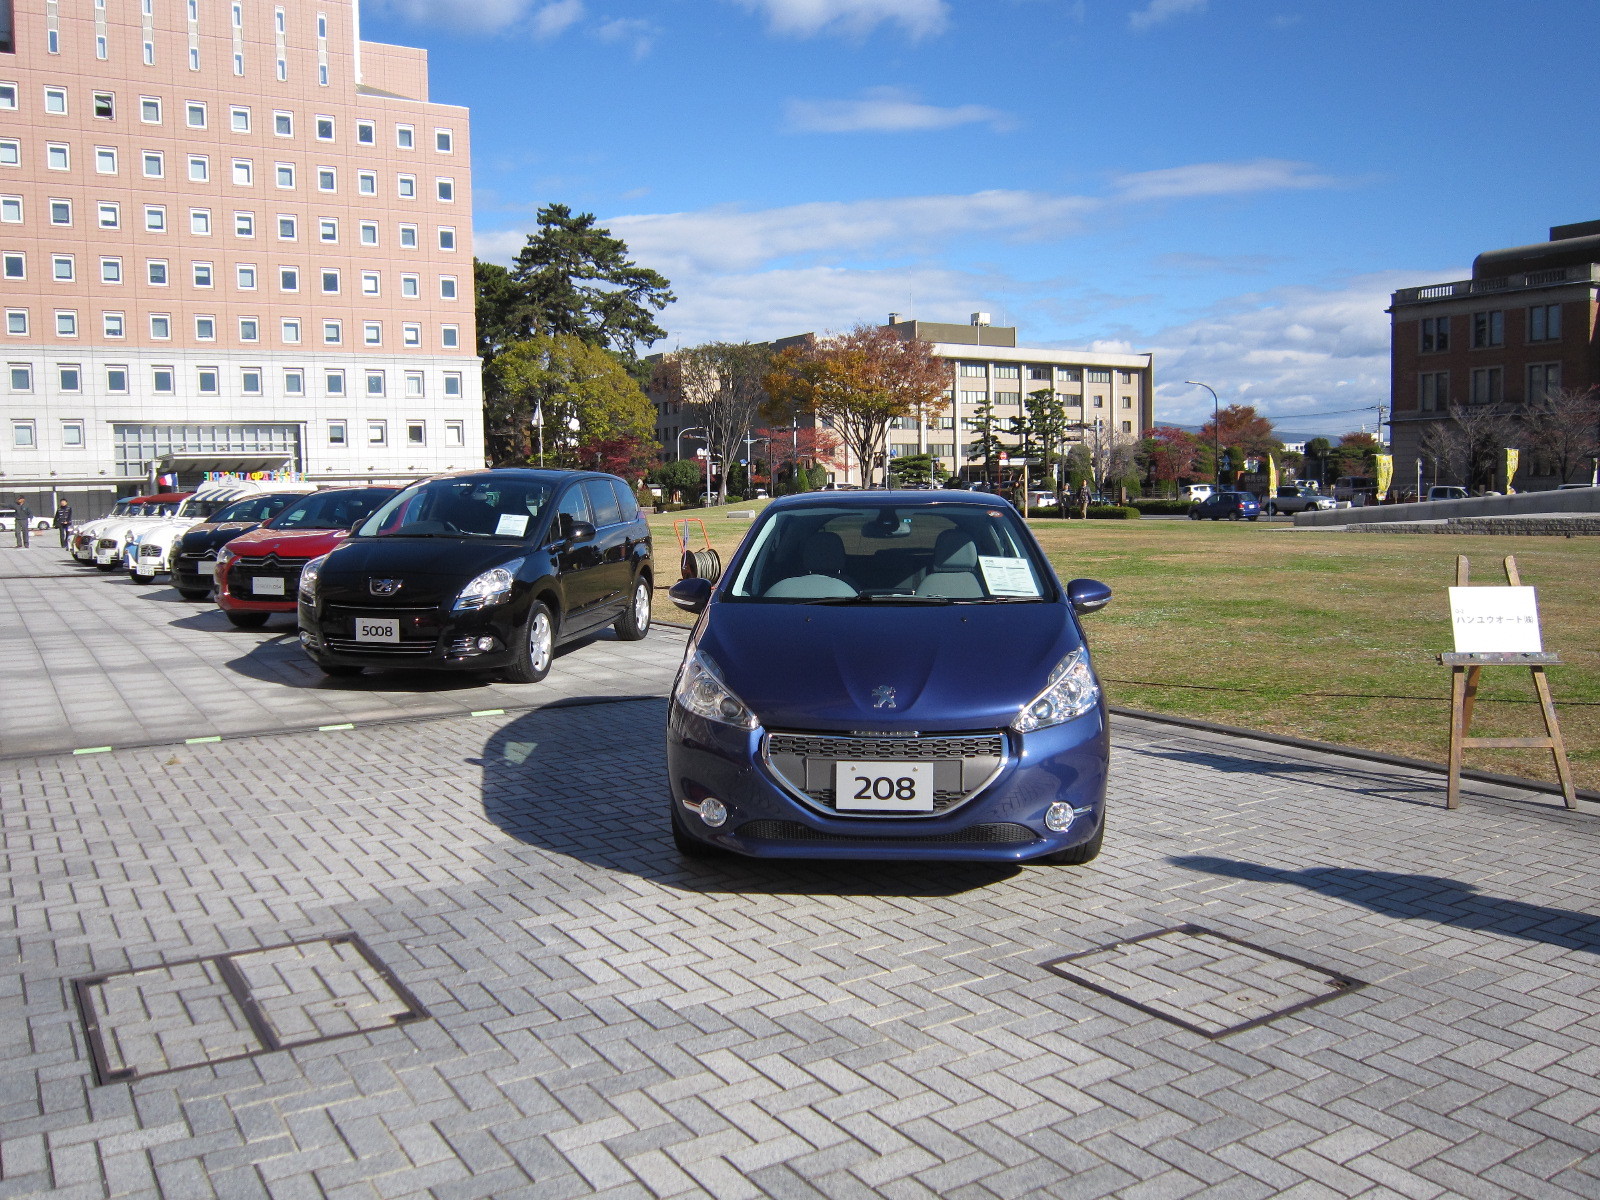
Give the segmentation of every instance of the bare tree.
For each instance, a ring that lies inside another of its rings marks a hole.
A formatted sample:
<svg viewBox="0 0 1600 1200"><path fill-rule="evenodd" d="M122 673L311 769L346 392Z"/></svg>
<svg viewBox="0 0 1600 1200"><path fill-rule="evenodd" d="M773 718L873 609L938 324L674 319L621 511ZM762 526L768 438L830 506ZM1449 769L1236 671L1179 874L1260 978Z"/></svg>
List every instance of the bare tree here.
<svg viewBox="0 0 1600 1200"><path fill-rule="evenodd" d="M1574 476L1600 454L1600 386L1586 390L1555 388L1546 391L1542 397L1530 399L1524 418L1529 447L1537 457L1554 467L1558 483L1572 482Z"/></svg>
<svg viewBox="0 0 1600 1200"><path fill-rule="evenodd" d="M1111 428L1089 430L1089 448L1096 491L1103 495L1109 495L1107 490L1114 481L1121 481L1136 469L1142 441L1138 436Z"/></svg>
<svg viewBox="0 0 1600 1200"><path fill-rule="evenodd" d="M765 345L746 343L711 343L678 352L673 356L675 379L684 403L706 431L708 453L723 464L717 495L720 503L727 500L727 473L757 421L759 409L766 397L762 382L770 368L771 352Z"/></svg>
<svg viewBox="0 0 1600 1200"><path fill-rule="evenodd" d="M1493 488L1497 481L1504 448L1512 444L1516 423L1505 405L1451 405L1444 420L1432 423L1421 435L1420 448L1423 454L1434 461L1437 473L1461 482L1470 489L1477 487Z"/></svg>

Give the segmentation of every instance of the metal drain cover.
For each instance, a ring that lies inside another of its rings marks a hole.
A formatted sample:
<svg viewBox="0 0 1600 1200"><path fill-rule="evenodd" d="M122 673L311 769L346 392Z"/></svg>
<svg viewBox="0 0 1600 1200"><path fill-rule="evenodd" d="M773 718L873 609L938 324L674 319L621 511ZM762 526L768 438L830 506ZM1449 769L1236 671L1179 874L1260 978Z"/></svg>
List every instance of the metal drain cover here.
<svg viewBox="0 0 1600 1200"><path fill-rule="evenodd" d="M428 1018L428 1012L357 935L346 933L325 938L75 979L73 986L99 1083L121 1082L367 1032Z"/></svg>
<svg viewBox="0 0 1600 1200"><path fill-rule="evenodd" d="M1113 943L1044 964L1046 968L1068 980L1210 1039L1249 1029L1362 987L1365 983L1326 968L1195 925L1184 925Z"/></svg>

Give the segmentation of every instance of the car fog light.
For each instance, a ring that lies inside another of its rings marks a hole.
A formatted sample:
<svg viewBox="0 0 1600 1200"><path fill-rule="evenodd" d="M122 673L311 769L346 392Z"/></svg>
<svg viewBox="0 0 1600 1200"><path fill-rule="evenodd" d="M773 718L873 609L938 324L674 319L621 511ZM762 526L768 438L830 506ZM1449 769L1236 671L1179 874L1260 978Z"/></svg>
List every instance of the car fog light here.
<svg viewBox="0 0 1600 1200"><path fill-rule="evenodd" d="M1057 802L1050 805L1045 816L1046 827L1053 832L1064 832L1070 827L1075 818L1075 811L1069 803Z"/></svg>
<svg viewBox="0 0 1600 1200"><path fill-rule="evenodd" d="M302 645L306 645L310 643L312 639L310 632L303 629L299 631L299 639Z"/></svg>
<svg viewBox="0 0 1600 1200"><path fill-rule="evenodd" d="M719 827L726 822L728 815L726 807L722 802L713 797L707 797L699 803L699 816L706 825L713 828Z"/></svg>
<svg viewBox="0 0 1600 1200"><path fill-rule="evenodd" d="M494 638L489 636L479 637L477 644L478 649L485 652L494 650L496 646L496 642Z"/></svg>

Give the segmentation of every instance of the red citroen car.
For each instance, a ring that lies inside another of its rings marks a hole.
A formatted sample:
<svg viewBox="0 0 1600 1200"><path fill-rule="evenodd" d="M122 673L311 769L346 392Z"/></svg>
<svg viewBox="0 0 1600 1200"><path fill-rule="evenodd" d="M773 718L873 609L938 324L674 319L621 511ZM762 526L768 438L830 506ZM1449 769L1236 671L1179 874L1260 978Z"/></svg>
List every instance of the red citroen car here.
<svg viewBox="0 0 1600 1200"><path fill-rule="evenodd" d="M264 625L272 613L295 613L300 572L308 561L326 554L348 535L349 531L396 492L393 487L368 487L319 491L298 500L262 526L227 543L217 552L214 597L232 625L251 629Z"/></svg>

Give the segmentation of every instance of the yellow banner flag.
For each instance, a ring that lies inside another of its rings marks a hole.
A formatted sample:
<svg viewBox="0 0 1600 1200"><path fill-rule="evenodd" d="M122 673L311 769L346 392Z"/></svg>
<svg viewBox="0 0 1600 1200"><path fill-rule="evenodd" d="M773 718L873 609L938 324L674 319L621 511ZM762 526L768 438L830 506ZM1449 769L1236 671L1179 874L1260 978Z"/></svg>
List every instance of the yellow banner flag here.
<svg viewBox="0 0 1600 1200"><path fill-rule="evenodd" d="M1519 467L1520 451L1514 448L1504 448L1504 491L1509 495L1512 490L1512 481Z"/></svg>
<svg viewBox="0 0 1600 1200"><path fill-rule="evenodd" d="M1388 493L1393 479L1393 456L1385 454L1375 455L1376 473L1375 488L1377 496L1380 500Z"/></svg>
<svg viewBox="0 0 1600 1200"><path fill-rule="evenodd" d="M1268 488L1268 498L1275 498L1279 485L1279 477L1277 465L1274 457L1270 453L1267 460Z"/></svg>

